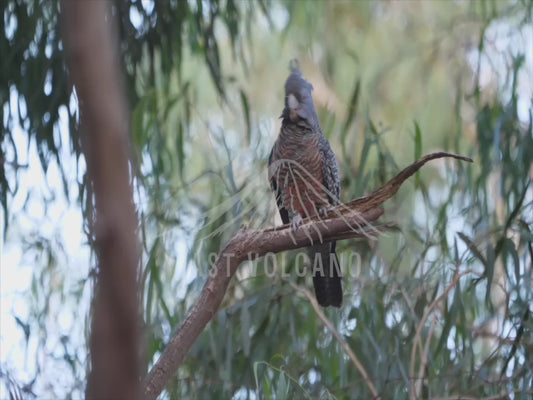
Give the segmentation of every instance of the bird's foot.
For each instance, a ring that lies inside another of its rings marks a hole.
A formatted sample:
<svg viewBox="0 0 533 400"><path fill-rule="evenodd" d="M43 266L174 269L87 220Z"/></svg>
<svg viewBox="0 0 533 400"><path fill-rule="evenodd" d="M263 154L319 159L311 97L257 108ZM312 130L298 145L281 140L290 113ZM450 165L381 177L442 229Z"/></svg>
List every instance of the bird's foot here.
<svg viewBox="0 0 533 400"><path fill-rule="evenodd" d="M324 207L320 207L318 210L318 215L323 219L327 219L328 213L328 208Z"/></svg>
<svg viewBox="0 0 533 400"><path fill-rule="evenodd" d="M292 228L293 232L295 232L303 222L303 220L300 214L295 214L292 220Z"/></svg>

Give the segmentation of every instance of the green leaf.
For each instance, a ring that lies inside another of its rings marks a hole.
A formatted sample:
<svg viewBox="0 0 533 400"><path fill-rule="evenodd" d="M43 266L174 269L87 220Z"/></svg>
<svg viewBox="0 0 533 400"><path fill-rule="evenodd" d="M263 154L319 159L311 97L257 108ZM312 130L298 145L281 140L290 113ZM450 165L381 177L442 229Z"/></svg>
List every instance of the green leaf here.
<svg viewBox="0 0 533 400"><path fill-rule="evenodd" d="M24 335L26 343L29 341L30 333L31 333L31 329L29 324L21 320L19 317L15 316L14 317L14 318L18 326L21 327L24 333Z"/></svg>
<svg viewBox="0 0 533 400"><path fill-rule="evenodd" d="M414 151L414 159L415 161L421 158L422 154L422 138L420 128L417 121L414 121L414 134L415 132L414 143L415 146ZM420 187L420 171L417 171L415 175L415 187Z"/></svg>
<svg viewBox="0 0 533 400"><path fill-rule="evenodd" d="M421 158L422 154L422 138L420 128L417 121L414 121L415 136L414 145L415 143L414 154L414 159L415 161Z"/></svg>
<svg viewBox="0 0 533 400"><path fill-rule="evenodd" d="M456 233L467 246L473 255L480 261L481 261L485 268L485 271L488 267L488 264L486 259L482 254L473 241L464 234L461 232Z"/></svg>
<svg viewBox="0 0 533 400"><path fill-rule="evenodd" d="M286 399L289 391L289 382L286 380L284 372L281 372L277 381L276 390L276 399Z"/></svg>
<svg viewBox="0 0 533 400"><path fill-rule="evenodd" d="M263 383L262 387L264 395L267 400L274 400L275 398L273 395L273 390L272 385L270 380L268 378L266 373L264 376L263 374Z"/></svg>
<svg viewBox="0 0 533 400"><path fill-rule="evenodd" d="M490 309L492 306L490 299L491 290L494 276L495 258L495 252L493 247L490 241L487 241L486 246L486 255L487 253L486 260L487 260L486 265L485 272L487 279L487 289L485 298L485 302Z"/></svg>
<svg viewBox="0 0 533 400"><path fill-rule="evenodd" d="M344 140L350 127L357 114L357 110L360 93L361 82L360 78L357 78L348 106L348 112L342 130L342 134L341 136Z"/></svg>
<svg viewBox="0 0 533 400"><path fill-rule="evenodd" d="M240 310L241 334L244 354L247 358L250 354L250 344L251 340L250 335L250 313L247 305L244 303Z"/></svg>
<svg viewBox="0 0 533 400"><path fill-rule="evenodd" d="M252 132L251 127L251 120L248 99L245 92L242 90L240 90L241 105L242 105L245 122L247 143L249 145L251 140L251 136Z"/></svg>
<svg viewBox="0 0 533 400"><path fill-rule="evenodd" d="M514 270L514 278L510 281L514 284L518 284L520 279L520 262L518 253L514 243L510 238L503 238L502 244L502 248L504 255L511 258L513 262ZM510 263L508 262L503 263L503 267L507 275L508 279L511 279L509 272Z"/></svg>

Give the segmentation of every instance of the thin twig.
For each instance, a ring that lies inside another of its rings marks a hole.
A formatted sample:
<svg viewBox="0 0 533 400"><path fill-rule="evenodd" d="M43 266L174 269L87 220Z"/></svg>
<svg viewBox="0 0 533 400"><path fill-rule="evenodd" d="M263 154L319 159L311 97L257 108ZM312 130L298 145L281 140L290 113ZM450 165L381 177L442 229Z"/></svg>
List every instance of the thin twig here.
<svg viewBox="0 0 533 400"><path fill-rule="evenodd" d="M422 385L422 381L424 377L424 372L427 365L428 359L429 350L432 336L437 322L437 318L438 317L434 316L431 323L428 333L425 346L421 356L421 360L419 370L418 381L417 379L416 386L417 395L419 397Z"/></svg>
<svg viewBox="0 0 533 400"><path fill-rule="evenodd" d="M344 350L348 355L350 359L363 378L373 396L374 399L380 399L381 397L369 377L364 367L350 347L329 319L324 314L313 294L306 288L295 284L289 280L289 284L295 289L305 295L311 304L319 318L335 337Z"/></svg>
<svg viewBox="0 0 533 400"><path fill-rule="evenodd" d="M439 302L448 294L451 289L455 287L461 277L473 272L470 268L462 273L458 273L458 269L452 282L446 288L429 306L427 311L422 318L417 328L414 339L414 343L412 349L411 355L410 376L410 396L411 400L415 400L419 397L417 392L415 388L415 359L416 355L417 343L419 343L421 349L420 338L421 332L427 320Z"/></svg>

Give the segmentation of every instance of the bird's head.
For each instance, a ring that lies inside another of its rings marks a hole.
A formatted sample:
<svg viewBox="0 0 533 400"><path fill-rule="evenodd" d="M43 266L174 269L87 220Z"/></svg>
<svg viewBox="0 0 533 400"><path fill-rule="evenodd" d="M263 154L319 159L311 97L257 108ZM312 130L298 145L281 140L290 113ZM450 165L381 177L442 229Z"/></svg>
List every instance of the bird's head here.
<svg viewBox="0 0 533 400"><path fill-rule="evenodd" d="M303 78L296 62L292 61L291 64L291 73L285 83L285 107L281 117L296 123L302 120L311 126L313 126L318 123L318 119L312 97L313 86Z"/></svg>

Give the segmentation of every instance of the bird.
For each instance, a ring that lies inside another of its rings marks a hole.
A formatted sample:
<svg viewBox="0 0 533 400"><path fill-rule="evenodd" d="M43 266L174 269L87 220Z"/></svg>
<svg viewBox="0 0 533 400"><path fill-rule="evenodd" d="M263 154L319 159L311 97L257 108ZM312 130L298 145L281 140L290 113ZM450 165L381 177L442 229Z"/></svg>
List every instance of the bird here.
<svg viewBox="0 0 533 400"><path fill-rule="evenodd" d="M290 74L285 83L285 97L284 106L281 116L281 129L270 153L268 163L268 177L283 224L291 223L293 231L297 230L305 217L323 216L327 213L327 209L340 203L340 184L338 167L335 155L328 141L322 132L312 97L313 85L303 78L297 62L292 61ZM313 266L313 281L316 298L319 304L324 307L341 307L343 297L340 268L336 251L336 241L317 243L305 248Z"/></svg>

